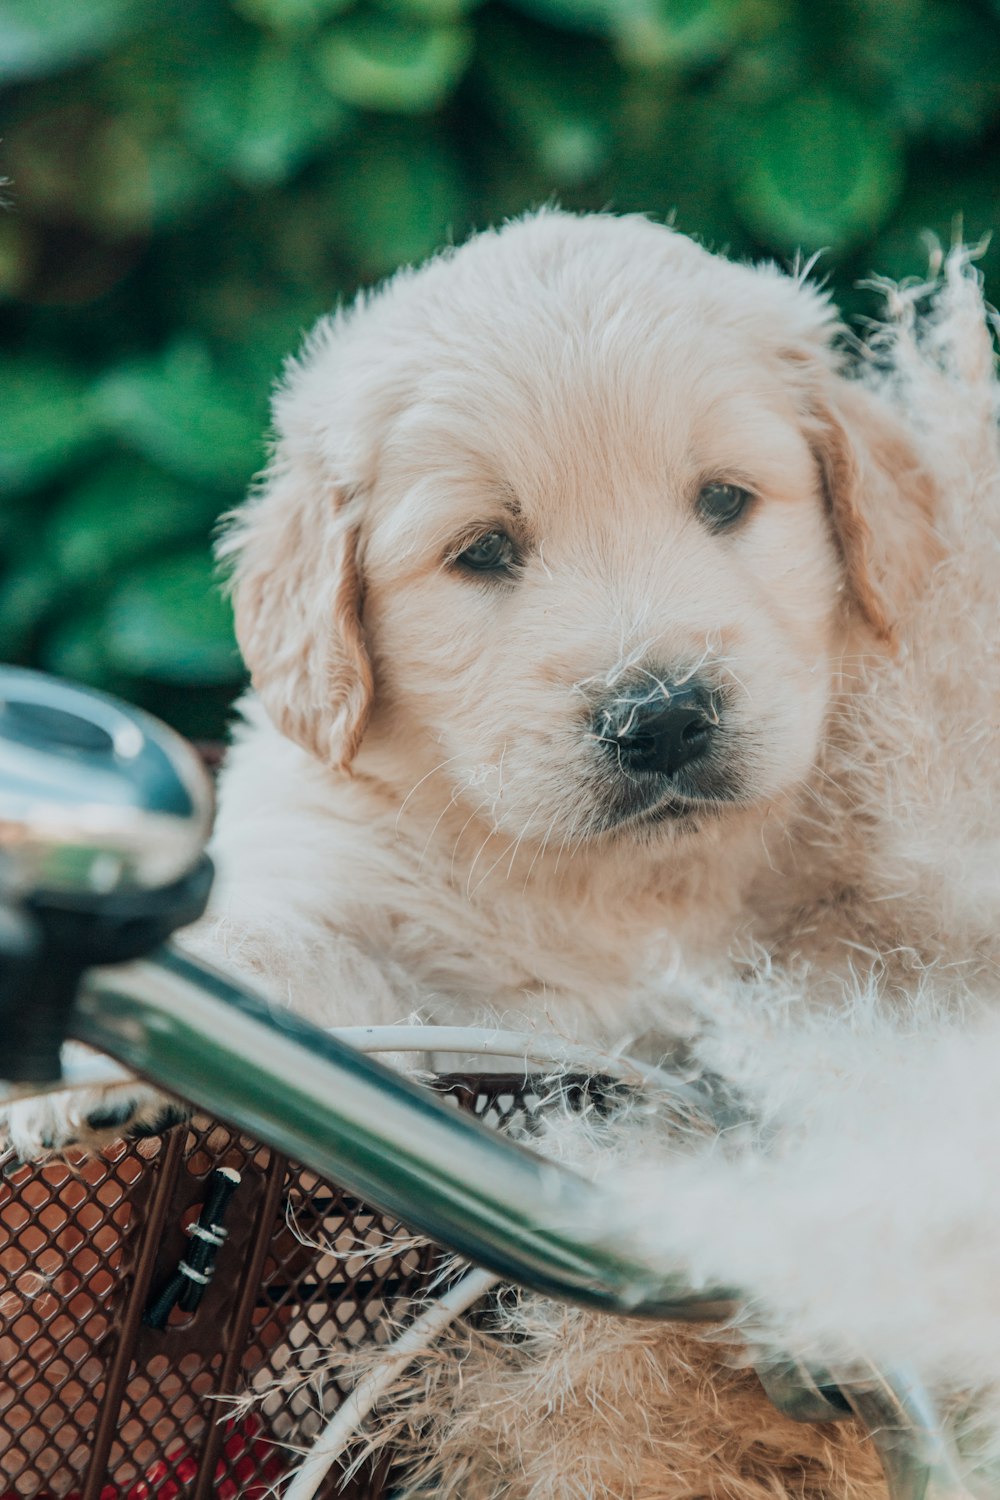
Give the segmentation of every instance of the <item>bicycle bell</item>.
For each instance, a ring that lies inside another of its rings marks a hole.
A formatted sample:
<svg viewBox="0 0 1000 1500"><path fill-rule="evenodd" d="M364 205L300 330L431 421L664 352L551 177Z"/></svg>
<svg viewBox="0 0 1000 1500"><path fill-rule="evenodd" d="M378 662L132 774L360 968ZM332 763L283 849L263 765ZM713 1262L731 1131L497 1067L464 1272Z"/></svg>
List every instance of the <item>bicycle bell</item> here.
<svg viewBox="0 0 1000 1500"><path fill-rule="evenodd" d="M31 671L0 667L0 1077L12 1083L52 1083L60 1078L61 1050L84 972L97 965L124 963L152 952L176 931L202 915L211 885L212 867L204 852L212 806L210 783L194 751L177 735L146 714L106 696Z"/></svg>
<svg viewBox="0 0 1000 1500"><path fill-rule="evenodd" d="M197 864L208 836L212 802L210 783L194 751L176 734L145 713L98 693L28 670L2 666L0 670L0 891L103 895L118 891L147 891L173 884Z"/></svg>

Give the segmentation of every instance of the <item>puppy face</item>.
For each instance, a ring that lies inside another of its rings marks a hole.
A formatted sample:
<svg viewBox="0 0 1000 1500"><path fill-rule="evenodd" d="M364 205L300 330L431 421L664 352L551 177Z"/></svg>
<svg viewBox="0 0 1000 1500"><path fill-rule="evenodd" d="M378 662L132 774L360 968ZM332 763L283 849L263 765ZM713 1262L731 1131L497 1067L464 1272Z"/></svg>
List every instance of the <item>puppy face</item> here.
<svg viewBox="0 0 1000 1500"><path fill-rule="evenodd" d="M531 383L489 351L489 373L415 400L390 431L363 549L366 628L374 656L380 723L388 740L403 745L429 733L450 780L504 831L559 838L667 826L691 809L771 799L803 777L812 764L828 700L841 571L817 470L780 378L755 364L751 351L686 315L683 329L654 328L645 347L603 339L573 350L554 350L527 318L517 330L518 355L539 372Z"/></svg>
<svg viewBox="0 0 1000 1500"><path fill-rule="evenodd" d="M875 634L889 633L884 581L871 575L870 530L856 495L866 466L829 405L843 385L827 349L830 317L825 301L786 278L718 261L678 235L640 221L546 215L510 226L393 283L368 305L320 329L278 400L279 449L264 492L235 533L238 631L257 683L282 727L326 759L347 761L362 743L367 764L405 793L429 771L470 816L526 842L671 837L738 806L766 805L801 783L814 764L847 631L846 591Z"/></svg>

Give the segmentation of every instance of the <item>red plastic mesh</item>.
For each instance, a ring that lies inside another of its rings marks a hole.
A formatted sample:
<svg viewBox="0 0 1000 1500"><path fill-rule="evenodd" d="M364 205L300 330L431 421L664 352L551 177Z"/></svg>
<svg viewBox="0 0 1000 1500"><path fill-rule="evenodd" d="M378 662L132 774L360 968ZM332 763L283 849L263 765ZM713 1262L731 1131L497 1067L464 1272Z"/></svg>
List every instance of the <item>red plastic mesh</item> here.
<svg viewBox="0 0 1000 1500"><path fill-rule="evenodd" d="M347 1354L372 1340L384 1342L435 1270L440 1251L413 1244L397 1225L320 1178L212 1120L199 1118L165 1136L111 1146L102 1155L20 1167L0 1182L0 1500L263 1500L293 1458L287 1444L308 1440L341 1401L351 1382L332 1373L303 1382L317 1347ZM186 1228L197 1215L209 1174L219 1166L235 1167L242 1177L224 1217L228 1235L197 1312L173 1312L163 1329L144 1325L142 1313L171 1277L191 1244ZM439 1080L456 1103L497 1124L528 1125L540 1102L520 1075ZM324 1493L380 1500L387 1480L380 1470L341 1490L333 1474ZM257 1399L243 1412L216 1398L251 1390Z"/></svg>

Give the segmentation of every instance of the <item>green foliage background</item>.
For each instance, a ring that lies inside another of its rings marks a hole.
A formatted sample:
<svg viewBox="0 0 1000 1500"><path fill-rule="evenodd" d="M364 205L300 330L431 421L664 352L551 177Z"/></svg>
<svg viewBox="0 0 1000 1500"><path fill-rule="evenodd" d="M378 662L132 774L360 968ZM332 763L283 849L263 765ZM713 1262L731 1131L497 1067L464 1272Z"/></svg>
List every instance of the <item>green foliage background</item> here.
<svg viewBox="0 0 1000 1500"><path fill-rule="evenodd" d="M1000 0L298 0L0 0L0 131L9 210L0 215L0 306L5 346L0 394L0 654L127 694L195 734L215 734L241 678L226 609L214 586L208 543L214 518L239 498L262 459L268 388L284 354L336 299L480 225L554 197L571 207L646 210L739 255L826 249L820 263L850 311L864 311L859 276L919 274L928 262L920 231L979 239L997 220L1000 131ZM995 252L985 253L987 280L1000 272Z"/></svg>

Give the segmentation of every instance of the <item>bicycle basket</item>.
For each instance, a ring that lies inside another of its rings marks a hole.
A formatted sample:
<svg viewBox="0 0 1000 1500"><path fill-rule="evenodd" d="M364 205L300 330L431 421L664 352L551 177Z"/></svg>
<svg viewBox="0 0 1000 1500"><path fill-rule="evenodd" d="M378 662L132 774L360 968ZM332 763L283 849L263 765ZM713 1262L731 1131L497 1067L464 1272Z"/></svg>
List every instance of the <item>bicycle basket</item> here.
<svg viewBox="0 0 1000 1500"><path fill-rule="evenodd" d="M345 1351L385 1339L439 1265L440 1251L399 1237L398 1226L330 1183L215 1121L199 1117L165 1135L109 1147L100 1155L21 1166L0 1185L0 1500L263 1500L297 1456L286 1444L307 1441L344 1397L345 1388L327 1376L320 1403L314 1393L271 1392L238 1416L216 1398L268 1385L309 1348L321 1345ZM174 1309L161 1329L143 1320L190 1248L189 1225L195 1220L210 1177L221 1167L235 1168L241 1178L224 1215L226 1236L196 1310ZM456 1103L499 1125L527 1119L541 1106L528 1078L496 1075L444 1077L438 1083ZM332 1472L321 1493L375 1500L387 1492L384 1462L341 1487L343 1471ZM314 1239L333 1249L325 1256L308 1244Z"/></svg>

